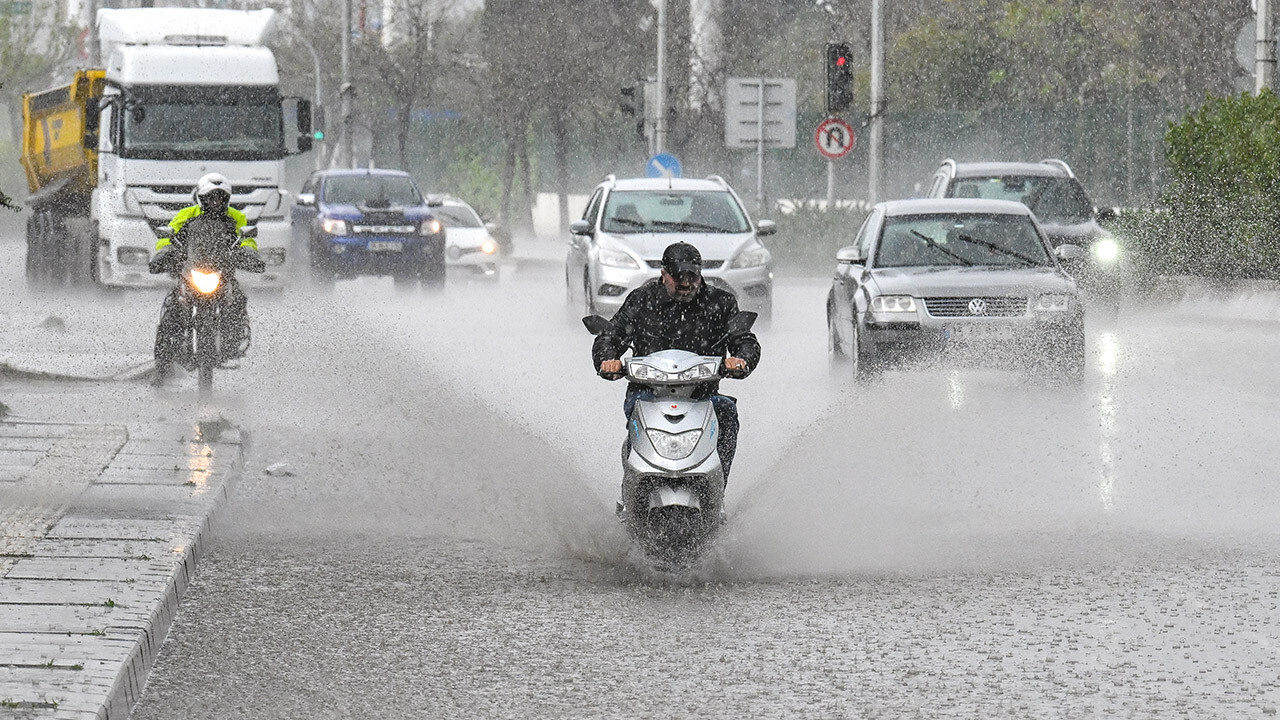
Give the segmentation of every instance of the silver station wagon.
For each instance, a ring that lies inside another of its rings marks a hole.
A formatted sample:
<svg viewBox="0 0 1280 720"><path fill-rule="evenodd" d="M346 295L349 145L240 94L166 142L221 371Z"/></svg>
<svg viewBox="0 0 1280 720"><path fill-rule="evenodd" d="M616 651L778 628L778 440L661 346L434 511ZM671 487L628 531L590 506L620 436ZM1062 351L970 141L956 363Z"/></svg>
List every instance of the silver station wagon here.
<svg viewBox="0 0 1280 720"><path fill-rule="evenodd" d="M860 229L853 245L840 249L827 307L830 357L835 365L847 365L858 379L909 360L945 354L988 362L1004 359L1020 361L1072 382L1082 379L1085 365L1084 312L1075 282L1060 267L1058 259L1078 257L1084 250L1071 244L1052 249L1029 208L1017 202L993 200L942 199L893 201L876 205Z"/></svg>

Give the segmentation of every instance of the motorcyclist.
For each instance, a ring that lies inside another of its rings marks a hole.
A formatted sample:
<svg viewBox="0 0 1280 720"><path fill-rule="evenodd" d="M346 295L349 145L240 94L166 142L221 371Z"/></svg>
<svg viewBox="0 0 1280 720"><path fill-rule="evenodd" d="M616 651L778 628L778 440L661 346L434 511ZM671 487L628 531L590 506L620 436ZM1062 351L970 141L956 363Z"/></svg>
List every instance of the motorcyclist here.
<svg viewBox="0 0 1280 720"><path fill-rule="evenodd" d="M175 264L174 254L185 258L192 221L201 218L197 224L216 224L219 236L225 235L228 243L244 252L252 253L256 260L257 248L256 239L241 236L240 230L246 226L247 218L242 212L230 206L231 184L222 174L210 173L200 178L193 193L193 205L183 209L168 223L173 237L161 237L156 244L157 255L149 264L152 273L171 271ZM156 382L163 382L170 372L184 340L184 309L179 298L179 287L175 286L164 300L155 345ZM224 279L226 286L222 309L220 333L223 340L224 362L242 357L247 347L247 298L231 272Z"/></svg>
<svg viewBox="0 0 1280 720"><path fill-rule="evenodd" d="M630 292L614 317L611 329L596 336L591 353L598 375L614 381L625 375L621 355L629 346L638 357L671 348L703 355L720 355L727 350L729 355L724 361L725 376L737 378L747 377L759 363L761 349L756 336L750 332L727 339L727 349L722 345L728 331L728 322L739 310L733 293L706 284L701 277L702 261L700 252L691 243L679 242L668 245L663 254L661 276ZM709 398L713 404L721 430L716 444L727 482L735 451L739 425L735 398L719 393L718 380L702 384L695 391L694 398ZM636 383L629 383L623 413L629 419L636 400L652 398L651 391Z"/></svg>

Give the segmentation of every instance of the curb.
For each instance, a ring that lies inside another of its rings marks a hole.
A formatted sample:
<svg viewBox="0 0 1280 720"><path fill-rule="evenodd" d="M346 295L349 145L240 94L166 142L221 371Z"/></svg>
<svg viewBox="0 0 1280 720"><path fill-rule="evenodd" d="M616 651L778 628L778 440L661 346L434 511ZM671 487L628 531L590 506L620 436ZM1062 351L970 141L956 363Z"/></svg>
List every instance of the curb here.
<svg viewBox="0 0 1280 720"><path fill-rule="evenodd" d="M221 419L189 427L133 426L0 421L1 454L40 456L17 478L0 476L0 490L13 490L18 501L0 509L0 680L0 714L10 717L68 720L126 720L144 690L148 676L205 549L212 522L243 472L243 439L240 432Z"/></svg>

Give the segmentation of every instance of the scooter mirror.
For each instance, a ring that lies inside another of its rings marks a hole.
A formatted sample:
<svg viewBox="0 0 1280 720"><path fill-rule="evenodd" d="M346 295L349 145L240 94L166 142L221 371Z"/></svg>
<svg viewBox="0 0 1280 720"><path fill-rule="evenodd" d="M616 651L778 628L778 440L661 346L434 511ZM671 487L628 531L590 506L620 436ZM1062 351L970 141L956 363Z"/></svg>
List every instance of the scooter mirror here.
<svg viewBox="0 0 1280 720"><path fill-rule="evenodd" d="M749 331L758 317L758 313L749 311L740 311L729 320L728 327L728 335L732 337L745 334Z"/></svg>
<svg viewBox="0 0 1280 720"><path fill-rule="evenodd" d="M592 315L583 318L582 320L587 330L593 335L599 335L610 329L612 325L610 321L601 316L596 315Z"/></svg>

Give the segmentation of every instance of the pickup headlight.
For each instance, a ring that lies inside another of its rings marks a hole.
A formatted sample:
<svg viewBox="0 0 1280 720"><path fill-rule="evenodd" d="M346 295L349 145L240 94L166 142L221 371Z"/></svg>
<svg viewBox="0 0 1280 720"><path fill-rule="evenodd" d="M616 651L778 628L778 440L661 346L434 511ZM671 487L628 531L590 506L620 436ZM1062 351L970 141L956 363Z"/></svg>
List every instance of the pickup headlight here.
<svg viewBox="0 0 1280 720"><path fill-rule="evenodd" d="M888 313L901 312L916 312L916 305L913 297L905 295L887 295L874 297L871 303L871 310L874 312L884 312Z"/></svg>
<svg viewBox="0 0 1280 720"><path fill-rule="evenodd" d="M763 245L755 244L747 247L737 254L730 263L730 267L737 269L750 268L763 266L769 263L771 256L768 250Z"/></svg>
<svg viewBox="0 0 1280 720"><path fill-rule="evenodd" d="M443 228L439 220L433 218L422 222L419 228L419 234L425 236L439 234Z"/></svg>
<svg viewBox="0 0 1280 720"><path fill-rule="evenodd" d="M322 222L322 228L324 232L333 235L348 235L348 229L347 223L343 220L335 219L324 219Z"/></svg>
<svg viewBox="0 0 1280 720"><path fill-rule="evenodd" d="M674 434L655 429L646 429L647 434L657 453L666 459L677 460L687 458L696 447L702 436L702 429L697 429Z"/></svg>
<svg viewBox="0 0 1280 720"><path fill-rule="evenodd" d="M1037 311L1048 312L1063 312L1069 310L1070 306L1070 296L1063 294L1048 294L1046 295L1041 295L1037 300L1035 308Z"/></svg>
<svg viewBox="0 0 1280 720"><path fill-rule="evenodd" d="M1112 238L1107 237L1098 240L1092 244L1091 250L1094 257L1099 263L1108 264L1116 261L1118 257L1120 250L1118 243Z"/></svg>
<svg viewBox="0 0 1280 720"><path fill-rule="evenodd" d="M634 269L638 269L640 266L636 260L629 254L623 251L606 248L601 247L598 251L598 260L601 265L618 268Z"/></svg>

